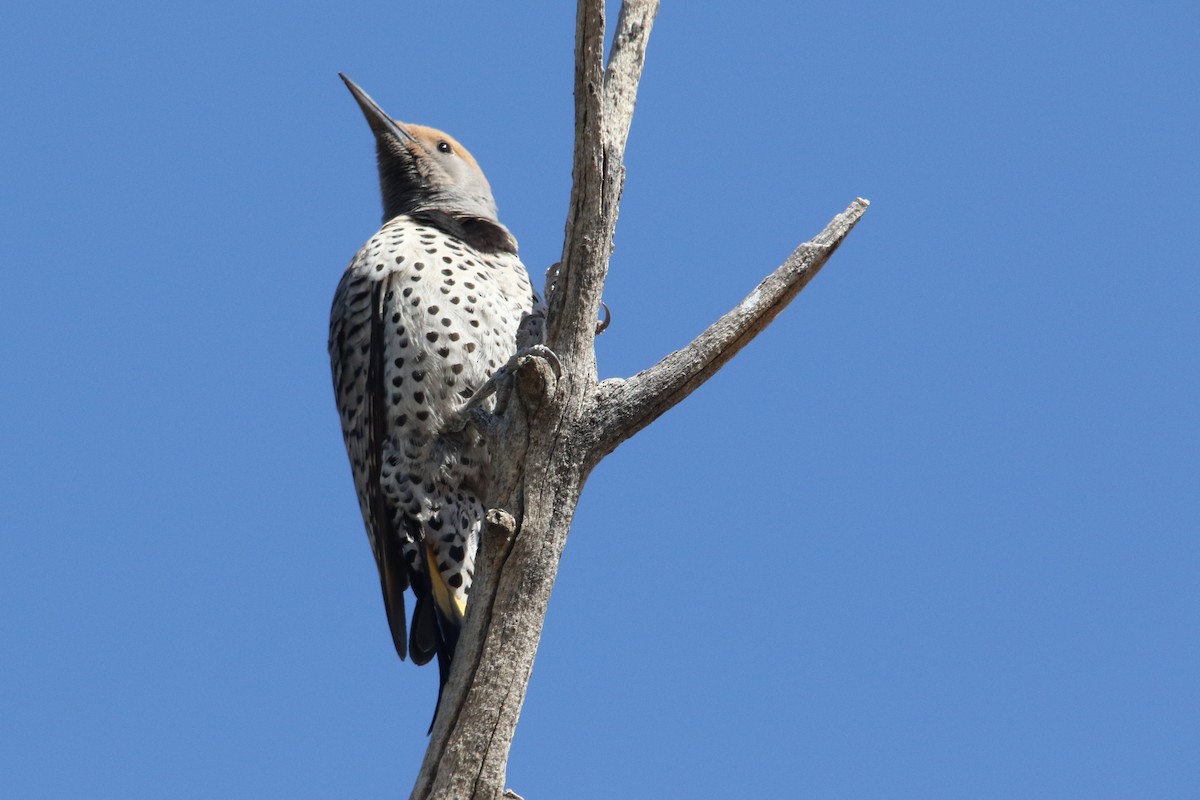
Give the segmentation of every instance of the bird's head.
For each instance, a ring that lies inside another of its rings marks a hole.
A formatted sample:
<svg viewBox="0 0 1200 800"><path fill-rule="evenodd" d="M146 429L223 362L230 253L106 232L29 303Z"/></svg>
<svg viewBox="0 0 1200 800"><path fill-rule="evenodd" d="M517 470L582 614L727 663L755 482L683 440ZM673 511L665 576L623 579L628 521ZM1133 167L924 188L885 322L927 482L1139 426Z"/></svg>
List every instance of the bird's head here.
<svg viewBox="0 0 1200 800"><path fill-rule="evenodd" d="M452 137L438 130L420 125L402 123L389 117L370 97L345 75L340 75L359 105L375 137L385 223L400 214L426 212L439 212L460 220L481 220L499 225L496 206L489 183L472 155Z"/></svg>

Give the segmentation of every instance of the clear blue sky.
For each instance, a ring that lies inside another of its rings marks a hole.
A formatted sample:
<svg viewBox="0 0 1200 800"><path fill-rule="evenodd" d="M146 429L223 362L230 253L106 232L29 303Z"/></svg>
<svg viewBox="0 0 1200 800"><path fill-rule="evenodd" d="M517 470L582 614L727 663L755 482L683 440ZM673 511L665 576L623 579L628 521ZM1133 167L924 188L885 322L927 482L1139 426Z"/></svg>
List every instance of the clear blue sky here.
<svg viewBox="0 0 1200 800"><path fill-rule="evenodd" d="M874 201L868 216L809 289L725 371L598 467L585 491L563 564L509 770L510 785L527 797L1194 798L1200 783L1200 395L1198 391L1200 14L1195 3L756 3L737 13L728 2L667 2L655 28L629 151L629 175L606 298L615 322L598 343L603 376L632 374L689 340L858 194ZM371 135L336 73L344 70L396 116L450 130L479 157L531 272L540 273L559 255L569 186L573 3L41 3L9 7L0 37L0 268L3 479L0 483L0 793L17 798L377 798L406 796L423 750L437 676L395 659L334 413L324 348L329 300L344 265L379 224Z"/></svg>

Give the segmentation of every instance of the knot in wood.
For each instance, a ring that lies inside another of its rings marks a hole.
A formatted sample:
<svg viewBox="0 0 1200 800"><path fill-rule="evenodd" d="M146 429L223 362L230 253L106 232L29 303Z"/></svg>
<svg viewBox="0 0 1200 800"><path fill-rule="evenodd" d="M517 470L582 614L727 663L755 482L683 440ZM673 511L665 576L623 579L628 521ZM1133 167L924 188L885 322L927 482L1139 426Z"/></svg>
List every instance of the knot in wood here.
<svg viewBox="0 0 1200 800"><path fill-rule="evenodd" d="M484 521L488 533L507 541L516 535L516 521L512 514L501 508L490 508L486 513Z"/></svg>

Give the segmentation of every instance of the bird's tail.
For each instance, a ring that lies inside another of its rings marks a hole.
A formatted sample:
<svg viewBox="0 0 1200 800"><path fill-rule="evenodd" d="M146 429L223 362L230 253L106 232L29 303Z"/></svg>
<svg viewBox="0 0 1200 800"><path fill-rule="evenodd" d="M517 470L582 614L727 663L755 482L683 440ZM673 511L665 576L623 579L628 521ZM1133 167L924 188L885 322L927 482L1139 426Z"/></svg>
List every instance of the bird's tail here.
<svg viewBox="0 0 1200 800"><path fill-rule="evenodd" d="M425 547L426 564L430 590L425 603L433 613L428 615L436 628L436 654L438 659L439 677L438 695L433 717L430 724L430 732L436 719L445 687L449 677L451 664L455 653L466 609L466 598L464 593L454 591L446 582L438 568L438 561L433 547L427 543ZM418 612L414 611L414 633L417 627L416 616ZM418 609L423 604L418 601Z"/></svg>

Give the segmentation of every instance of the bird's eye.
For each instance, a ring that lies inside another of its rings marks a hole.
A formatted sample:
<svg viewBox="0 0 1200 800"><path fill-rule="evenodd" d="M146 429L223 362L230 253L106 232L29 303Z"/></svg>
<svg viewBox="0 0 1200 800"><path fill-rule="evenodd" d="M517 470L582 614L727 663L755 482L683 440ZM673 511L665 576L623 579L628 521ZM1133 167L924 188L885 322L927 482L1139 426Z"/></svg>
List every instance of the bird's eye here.
<svg viewBox="0 0 1200 800"><path fill-rule="evenodd" d="M438 151L442 153L451 153L452 149L451 145L445 141L439 141L436 146Z"/></svg>

